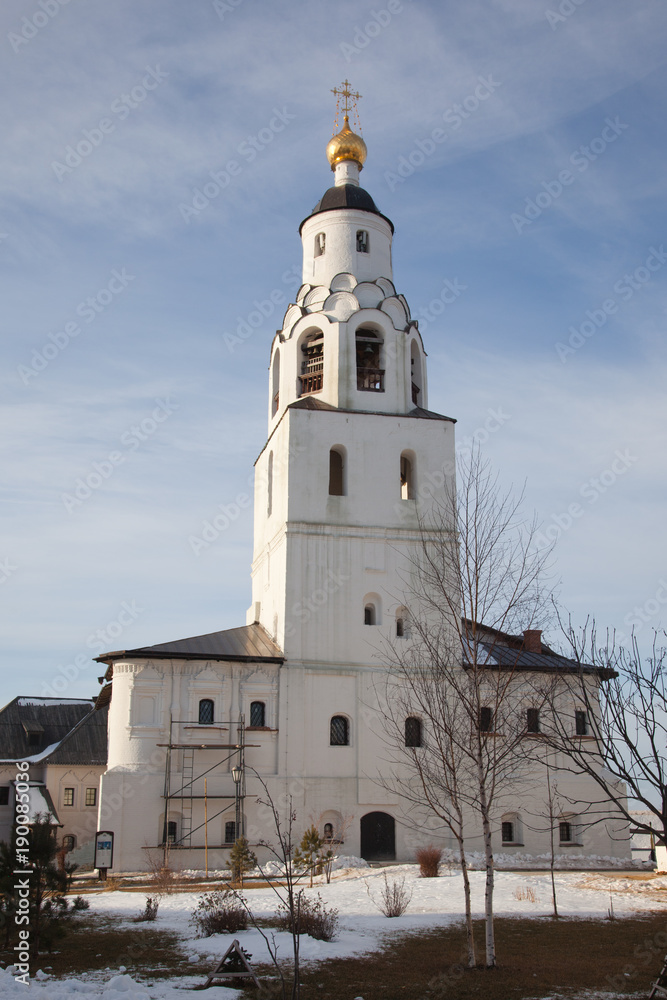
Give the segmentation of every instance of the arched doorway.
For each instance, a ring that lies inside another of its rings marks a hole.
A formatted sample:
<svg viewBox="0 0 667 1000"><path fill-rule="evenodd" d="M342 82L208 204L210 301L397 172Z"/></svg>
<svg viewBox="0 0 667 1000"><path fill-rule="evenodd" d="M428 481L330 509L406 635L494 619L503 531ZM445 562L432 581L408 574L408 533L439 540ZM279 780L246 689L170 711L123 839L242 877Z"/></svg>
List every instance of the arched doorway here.
<svg viewBox="0 0 667 1000"><path fill-rule="evenodd" d="M395 860L395 822L392 816L382 812L372 812L361 818L361 857L368 861L386 861Z"/></svg>

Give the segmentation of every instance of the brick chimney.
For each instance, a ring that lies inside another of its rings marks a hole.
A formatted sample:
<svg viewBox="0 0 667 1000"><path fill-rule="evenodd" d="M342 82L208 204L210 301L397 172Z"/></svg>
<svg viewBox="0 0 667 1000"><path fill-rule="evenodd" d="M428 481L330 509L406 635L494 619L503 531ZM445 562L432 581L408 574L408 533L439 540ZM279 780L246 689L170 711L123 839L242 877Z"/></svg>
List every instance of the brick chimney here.
<svg viewBox="0 0 667 1000"><path fill-rule="evenodd" d="M530 629L523 631L523 648L527 651L537 653L541 653L541 640L542 630Z"/></svg>

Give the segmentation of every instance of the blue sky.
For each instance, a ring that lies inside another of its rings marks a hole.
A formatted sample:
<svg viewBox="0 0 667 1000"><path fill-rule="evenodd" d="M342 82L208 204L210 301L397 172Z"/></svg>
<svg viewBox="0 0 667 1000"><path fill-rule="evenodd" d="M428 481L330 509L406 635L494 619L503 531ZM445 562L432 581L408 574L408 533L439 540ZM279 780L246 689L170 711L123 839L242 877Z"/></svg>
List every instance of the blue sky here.
<svg viewBox="0 0 667 1000"><path fill-rule="evenodd" d="M347 76L363 95L359 110L369 153L361 181L395 225L394 277L420 322L429 356L430 407L458 418L458 441L479 440L505 482L522 486L550 536L559 535L555 558L562 602L578 622L593 613L601 625L623 629L636 618L644 635L667 622L665 539L665 319L667 267L665 120L667 9L653 0L493 0L311 3L256 0L69 0L4 0L0 12L5 150L0 178L0 277L2 297L2 460L0 590L3 612L0 704L17 694L89 696L97 689L95 654L244 624L250 593L252 465L266 438L268 352L284 306L275 306L247 340L229 346L238 327L260 304L293 299L301 257L298 225L332 181L324 151L334 123L331 89ZM222 506L231 514L229 528L197 556L189 541ZM193 200L214 172L225 186L206 202ZM90 496L76 503L75 484L96 474Z"/></svg>

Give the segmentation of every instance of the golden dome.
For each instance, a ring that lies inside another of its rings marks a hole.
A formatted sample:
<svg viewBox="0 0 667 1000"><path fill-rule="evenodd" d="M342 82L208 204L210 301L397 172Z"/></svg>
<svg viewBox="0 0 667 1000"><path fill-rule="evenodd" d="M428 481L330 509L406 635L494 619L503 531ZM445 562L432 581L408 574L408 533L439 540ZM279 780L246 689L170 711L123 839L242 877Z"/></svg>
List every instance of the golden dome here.
<svg viewBox="0 0 667 1000"><path fill-rule="evenodd" d="M362 137L356 134L350 129L348 115L344 116L344 125L340 132L333 136L327 146L326 154L333 171L337 163L347 160L355 161L362 168L367 156L367 147Z"/></svg>

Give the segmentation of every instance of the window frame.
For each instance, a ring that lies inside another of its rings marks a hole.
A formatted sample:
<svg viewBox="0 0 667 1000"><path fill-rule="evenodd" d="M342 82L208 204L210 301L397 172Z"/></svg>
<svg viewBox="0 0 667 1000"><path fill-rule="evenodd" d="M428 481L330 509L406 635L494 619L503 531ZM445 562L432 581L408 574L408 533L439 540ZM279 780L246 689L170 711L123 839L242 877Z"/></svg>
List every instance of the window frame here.
<svg viewBox="0 0 667 1000"><path fill-rule="evenodd" d="M516 844L515 835L515 820L501 820L501 843L504 845ZM511 834L510 837L505 836L508 827Z"/></svg>
<svg viewBox="0 0 667 1000"><path fill-rule="evenodd" d="M559 819L559 845L568 845L576 843L574 825L571 819L567 818ZM565 839L563 836L563 828L567 828L568 835Z"/></svg>
<svg viewBox="0 0 667 1000"><path fill-rule="evenodd" d="M589 731L588 716L586 710L575 710L575 735L580 736L589 736Z"/></svg>
<svg viewBox="0 0 667 1000"><path fill-rule="evenodd" d="M214 699L210 698L204 698L199 700L198 707L198 725L215 725L215 708ZM204 713L204 706L210 706L210 719L202 717Z"/></svg>
<svg viewBox="0 0 667 1000"><path fill-rule="evenodd" d="M344 746L350 746L350 722L348 717L340 713L330 717L329 730L329 746L333 747ZM335 733L335 729L341 722L344 729L339 740Z"/></svg>
<svg viewBox="0 0 667 1000"><path fill-rule="evenodd" d="M534 735L540 734L541 730L540 725L540 712L538 708L532 707L526 707L526 730L527 734Z"/></svg>
<svg viewBox="0 0 667 1000"><path fill-rule="evenodd" d="M423 747L423 729L422 720L416 716L412 715L406 717L404 724L404 744L406 748L414 749ZM413 734L409 734L409 730L414 730Z"/></svg>
<svg viewBox="0 0 667 1000"><path fill-rule="evenodd" d="M97 807L97 793L98 789L95 787L86 787L85 792L85 796L84 803L86 807ZM88 800L92 798L92 802Z"/></svg>
<svg viewBox="0 0 667 1000"><path fill-rule="evenodd" d="M63 807L74 807L75 797L75 788L71 786L63 787Z"/></svg>
<svg viewBox="0 0 667 1000"><path fill-rule="evenodd" d="M224 843L226 847L228 845L233 846L237 839L236 828L236 821L232 820L233 821L226 821L224 831ZM229 840L229 833L231 832L233 835Z"/></svg>
<svg viewBox="0 0 667 1000"><path fill-rule="evenodd" d="M493 709L489 706L479 706L478 721L478 731L482 733L492 733L494 730L494 716Z"/></svg>
<svg viewBox="0 0 667 1000"><path fill-rule="evenodd" d="M249 728L266 728L266 702L258 699L253 701L250 703L249 722ZM253 710L256 706L261 706L261 722L257 722L253 721Z"/></svg>

